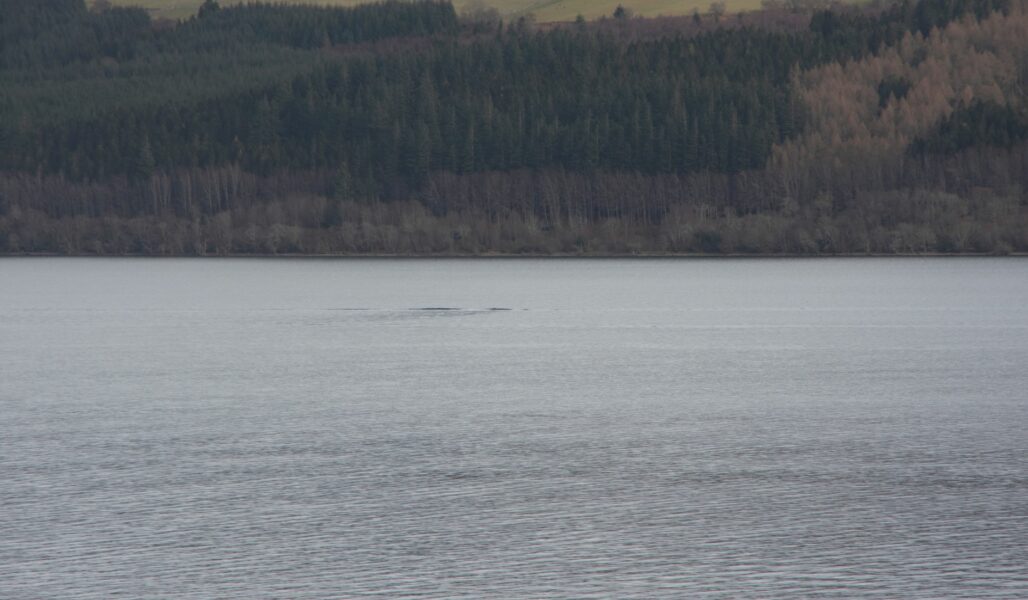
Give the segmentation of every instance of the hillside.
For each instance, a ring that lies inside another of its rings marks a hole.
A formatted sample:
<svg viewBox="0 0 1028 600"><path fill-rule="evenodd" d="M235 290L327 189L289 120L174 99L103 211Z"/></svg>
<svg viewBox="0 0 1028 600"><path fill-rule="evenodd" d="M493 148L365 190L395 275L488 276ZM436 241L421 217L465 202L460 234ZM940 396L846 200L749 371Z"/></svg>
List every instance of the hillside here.
<svg viewBox="0 0 1028 600"><path fill-rule="evenodd" d="M572 21L580 14L589 19L611 16L619 5L625 6L635 15L653 17L663 15L690 15L695 11L708 12L711 2L703 0L487 0L457 0L453 3L459 11L478 3L495 8L504 16L516 17L531 13L539 22ZM114 4L146 7L157 18L184 18L194 14L202 1L196 0L114 0ZM754 10L760 7L760 0L725 0L724 4L729 12ZM317 4L329 6L352 6L368 0L284 0L298 4Z"/></svg>
<svg viewBox="0 0 1028 600"><path fill-rule="evenodd" d="M779 254L1000 253L1028 251L1028 21L1025 0L924 0L877 7L841 7L815 12L766 11L737 18L618 19L536 28L525 22L462 21L448 2L393 2L350 8L209 5L197 18L178 24L156 22L140 9L88 10L82 0L0 1L5 17L0 44L0 251L81 254L387 253L420 254L536 253L541 254L725 253Z"/></svg>

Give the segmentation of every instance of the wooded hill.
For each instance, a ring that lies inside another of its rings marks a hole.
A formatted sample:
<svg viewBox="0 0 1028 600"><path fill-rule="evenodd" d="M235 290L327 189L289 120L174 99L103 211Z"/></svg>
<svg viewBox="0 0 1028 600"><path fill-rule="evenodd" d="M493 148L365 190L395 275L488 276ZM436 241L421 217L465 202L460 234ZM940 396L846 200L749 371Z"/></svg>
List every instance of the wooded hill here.
<svg viewBox="0 0 1028 600"><path fill-rule="evenodd" d="M526 20L502 22L487 14L461 20L450 3L395 1L346 9L259 4L223 8L208 0L195 17L181 23L155 22L141 8L89 8L80 0L0 1L0 251L121 254L314 253L884 253L1028 251L1028 106L1028 23L1025 0L928 0L807 12L779 9L745 15L650 19L616 18L541 28Z"/></svg>
<svg viewBox="0 0 1028 600"><path fill-rule="evenodd" d="M622 6L634 15L651 17L691 15L696 9L704 13L711 4L711 0L454 0L454 5L459 14L491 9L506 18L530 17L541 23L565 21L574 21L579 14L588 20L612 16L618 6ZM113 5L136 5L147 9L153 17L177 19L187 18L196 14L199 4L198 0L110 0ZM288 3L343 7L366 3L361 0L284 0ZM762 0L725 0L723 4L728 12L735 12L759 9ZM248 0L221 0L221 5L227 7L236 4L244 4ZM789 0L802 2L808 0Z"/></svg>

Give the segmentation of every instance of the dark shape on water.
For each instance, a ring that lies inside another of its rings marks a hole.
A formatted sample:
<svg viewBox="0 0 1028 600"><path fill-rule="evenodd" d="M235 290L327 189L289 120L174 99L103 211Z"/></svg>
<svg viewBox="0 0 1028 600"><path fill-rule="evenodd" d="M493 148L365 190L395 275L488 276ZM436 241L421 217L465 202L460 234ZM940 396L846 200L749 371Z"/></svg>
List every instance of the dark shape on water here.
<svg viewBox="0 0 1028 600"><path fill-rule="evenodd" d="M455 312L459 311L470 312L484 312L513 311L513 308L505 307L491 307L480 309L473 309L457 307L416 307L405 310L412 312ZM326 309L333 311L361 312L378 311L388 311L391 309L379 308L355 307L339 307Z"/></svg>

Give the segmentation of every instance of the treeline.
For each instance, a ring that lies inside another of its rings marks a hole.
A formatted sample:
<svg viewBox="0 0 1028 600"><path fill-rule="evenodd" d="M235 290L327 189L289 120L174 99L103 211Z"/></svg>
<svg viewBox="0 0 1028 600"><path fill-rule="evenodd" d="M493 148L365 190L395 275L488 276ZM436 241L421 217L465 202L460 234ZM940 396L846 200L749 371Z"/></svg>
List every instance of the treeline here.
<svg viewBox="0 0 1028 600"><path fill-rule="evenodd" d="M254 4L223 8L208 0L195 18L176 24L152 22L141 9L88 9L81 0L0 1L0 251L87 253L469 253L490 252L979 252L1028 250L1024 232L1024 145L1028 130L1022 91L1026 53L999 49L984 73L996 72L995 90L927 89L944 69L933 55L952 29L996 38L1004 23L1023 23L1023 0L927 0L811 13L804 28L791 18L743 17L719 26L688 20L581 23L536 30L530 22L460 22L450 3L396 1L345 9ZM831 89L836 74L861 67L865 73ZM860 84L845 101L818 97ZM896 65L884 66L884 57L907 52ZM977 173L966 166L984 160L989 167ZM972 56L991 51L976 42Z"/></svg>
<svg viewBox="0 0 1028 600"><path fill-rule="evenodd" d="M343 167L367 193L399 197L418 186L431 171L468 172L524 168L623 169L651 172L730 171L761 166L773 145L797 131L800 116L788 93L788 71L814 48L815 40L754 31L718 31L695 39L671 38L624 46L605 36L563 29L538 34L514 26L485 39L440 38L426 50L332 60L331 55L302 60L265 58L266 73L247 72L248 87L235 92L217 77L193 77L193 62L206 74L220 55L170 53L152 45L162 62L157 73L144 58L115 67L99 90L95 79L12 81L10 122L28 122L10 133L3 168L63 174L72 180L93 180L115 175L146 178L154 168L203 167L235 163L264 175L276 169ZM238 23L248 32L255 30L246 15L259 12L263 23L293 8L255 6L221 10L180 26L169 38L189 49L212 30L220 40L226 23ZM154 96L143 104L127 86L139 82L182 91ZM316 21L346 10L310 9L308 31L322 31ZM409 10L438 10L438 4L397 4ZM268 44L283 37L275 30L260 40ZM226 53L247 55L235 45L225 46ZM294 64L295 74L281 71Z"/></svg>
<svg viewBox="0 0 1028 600"><path fill-rule="evenodd" d="M196 52L234 52L258 45L277 45L300 49L315 49L331 45L365 42L391 37L455 34L458 28L457 17L451 4L435 0L406 1L392 0L347 8L332 8L261 3L238 4L223 9L213 0L203 3L196 18L180 23L153 23L145 9L99 5L90 11L83 0L0 0L0 41L0 66L9 69L36 69L104 59L128 60L159 57L188 62L190 58L181 55Z"/></svg>

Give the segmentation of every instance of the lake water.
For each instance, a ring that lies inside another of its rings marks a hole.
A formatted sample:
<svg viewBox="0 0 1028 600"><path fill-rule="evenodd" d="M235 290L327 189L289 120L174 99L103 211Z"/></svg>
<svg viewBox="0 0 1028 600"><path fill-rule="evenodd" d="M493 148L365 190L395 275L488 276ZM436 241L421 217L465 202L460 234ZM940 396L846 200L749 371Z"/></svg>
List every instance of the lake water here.
<svg viewBox="0 0 1028 600"><path fill-rule="evenodd" d="M0 259L0 598L186 597L191 598L453 598L909 597L1028 598L1028 259L634 260L298 260Z"/></svg>

